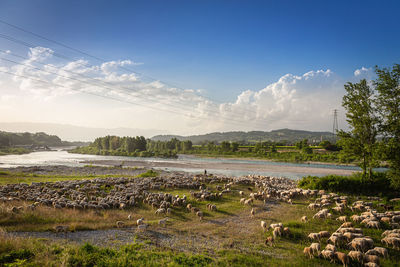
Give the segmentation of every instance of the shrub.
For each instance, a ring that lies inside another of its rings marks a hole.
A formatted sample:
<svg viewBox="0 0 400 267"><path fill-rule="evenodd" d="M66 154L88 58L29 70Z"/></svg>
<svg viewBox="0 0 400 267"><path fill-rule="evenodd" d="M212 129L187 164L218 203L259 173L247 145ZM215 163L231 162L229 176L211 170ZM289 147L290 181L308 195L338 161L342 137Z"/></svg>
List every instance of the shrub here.
<svg viewBox="0 0 400 267"><path fill-rule="evenodd" d="M299 182L299 187L310 189L325 190L340 193L351 194L374 195L385 196L389 197L394 196L399 193L391 188L390 180L387 173L381 172L375 172L370 180L362 181L362 173L357 173L350 176L346 176L330 175L322 177L312 176L303 177Z"/></svg>

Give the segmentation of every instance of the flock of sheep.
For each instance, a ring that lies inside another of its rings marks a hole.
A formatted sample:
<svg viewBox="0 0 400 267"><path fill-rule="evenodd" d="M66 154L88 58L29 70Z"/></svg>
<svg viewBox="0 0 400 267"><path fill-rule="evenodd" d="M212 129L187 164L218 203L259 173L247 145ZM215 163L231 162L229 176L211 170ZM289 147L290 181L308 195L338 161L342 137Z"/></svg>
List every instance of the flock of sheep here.
<svg viewBox="0 0 400 267"><path fill-rule="evenodd" d="M316 256L335 262L340 262L344 266L348 266L351 261L365 266L376 267L380 265L380 258L388 258L388 251L385 247L375 246L374 241L371 237L365 236L362 228L355 228L354 224L359 223L362 227L380 229L384 226L392 228L392 230L386 230L382 235L381 243L396 250L400 250L400 211L393 211L393 206L378 203L376 207L381 207L387 211L379 212L375 209L372 201L367 202L362 200L356 201L350 205L348 196L340 196L334 193L327 194L322 190L306 190L297 188L280 192L279 199L286 199L288 203L292 203L292 199L299 197L315 197L315 201L309 204L308 208L317 211L312 218L319 221L337 216L336 220L342 223L340 227L332 234L327 231L322 231L315 233L310 233L308 237L312 243L303 250L305 256L312 258ZM269 226L265 221L261 221L261 226L263 230L273 229L272 236L267 237L265 243L272 246L277 237L282 236L290 236L290 229L281 223L276 223ZM323 250L321 250L321 240L326 239L327 244ZM342 215L347 211L361 214L354 214L348 218L346 215ZM308 220L307 216L303 216L300 220L305 224ZM271 196L262 191L263 199L267 199ZM370 200L380 201L379 198L370 197ZM251 201L247 200L242 202L251 204ZM348 249L351 250L347 253L341 252Z"/></svg>
<svg viewBox="0 0 400 267"><path fill-rule="evenodd" d="M39 205L51 206L57 209L62 208L83 209L110 209L115 208L122 209L137 206L139 202L152 207L158 215L164 216L170 214L174 208L183 208L195 214L202 221L205 213L194 205L194 201L189 202L186 195L180 196L158 191L166 189L188 189L192 200L212 201L223 198L225 194L237 193L241 196L240 203L252 207L254 202L258 200L266 203L273 200L283 201L292 204L294 199L299 198L313 199L308 208L315 211L313 220L335 219L343 224L334 232L322 231L308 235L312 245L304 248L304 253L308 258L317 257L339 262L346 266L352 261L368 266L379 266L380 258L388 257L388 249L375 245L373 239L363 234L363 229L354 227L355 222L363 227L379 229L383 226L392 228L383 233L381 242L385 245L394 249L400 250L400 211L393 211L393 207L382 204L374 205L372 201L367 202L361 200L350 203L350 198L332 193L328 194L321 190L306 190L298 188L296 182L291 179L263 176L228 177L224 176L176 174L168 176L130 179L126 178L107 178L87 180L81 180L24 184L12 184L0 186L0 201L28 201L33 203L24 208L34 209ZM277 239L282 236L291 237L291 231L281 223L268 224L261 220L261 226L264 232L272 229L271 236L267 237L265 244L273 246ZM136 221L137 230L146 230L149 226L143 217ZM232 190L234 185L246 186L251 193L247 194L242 191ZM210 211L217 211L217 206L209 202L205 207ZM56 226L55 230L59 232L67 231L66 226ZM159 225L165 226L169 217L158 220ZM25 207L12 207L9 212L17 212ZM310 220L306 216L302 216L300 220L305 224ZM116 221L117 228L125 225L125 221ZM327 245L321 251L321 243L325 239ZM256 210L252 208L250 214L253 218ZM211 189L212 184L216 184L214 193ZM349 217L344 214L350 212L355 213ZM377 207L386 210L378 213ZM127 219L133 220L130 214ZM350 250L346 255L343 251ZM375 201L381 200L374 197Z"/></svg>

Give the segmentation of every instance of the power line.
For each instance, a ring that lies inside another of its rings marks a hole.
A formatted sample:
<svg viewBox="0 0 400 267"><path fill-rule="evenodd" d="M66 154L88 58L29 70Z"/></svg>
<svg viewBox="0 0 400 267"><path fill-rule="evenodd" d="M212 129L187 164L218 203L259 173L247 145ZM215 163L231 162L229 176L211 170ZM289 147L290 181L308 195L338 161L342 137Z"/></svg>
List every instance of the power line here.
<svg viewBox="0 0 400 267"><path fill-rule="evenodd" d="M89 53L65 44L61 42L48 38L42 35L38 34L26 29L16 25L10 23L0 19L0 23L2 23L16 29L21 31L32 35L47 41L58 45L76 52L87 56L103 63L109 61L105 59L91 54L89 54ZM134 73L143 77L146 77L154 81L159 81L168 86L179 89L184 90L184 89L176 86L167 82L162 81L151 76L142 74L143 73L138 72L126 67L122 66L116 66L121 69L122 69L131 73ZM222 104L223 102L215 100L212 99L205 96L200 95L200 97L202 97L213 102L216 102ZM245 108L247 107L238 107L244 110L249 110Z"/></svg>
<svg viewBox="0 0 400 267"><path fill-rule="evenodd" d="M22 41L12 37L2 34L0 34L0 37L17 43L28 47L32 47L36 46L36 45ZM51 54L55 56L63 59L74 60L75 62L75 59L57 53L53 53ZM89 67L95 67L85 62L82 62L75 65L79 65ZM55 68L57 68L55 66L44 64L38 61L26 58L25 59L33 61L46 66L51 66ZM244 121L233 119L230 116L229 120L243 123ZM213 112L217 112L219 108L215 107L215 110L208 110L206 111ZM258 124L258 127L262 128L266 125L263 124L257 123L255 124ZM83 76L90 79L93 79L93 78L88 77L80 74L75 73L77 75ZM234 110L232 110L228 112L235 114ZM73 72L62 69L64 71L68 72L73 73ZM194 94L195 96L204 98L204 97ZM124 87L130 91L133 91L129 88ZM99 82L106 83L108 82L101 81ZM136 97L142 98L144 97L137 96ZM169 104L163 103L161 104L165 105ZM243 106L238 108L243 109ZM243 114L236 114L237 115L239 116ZM22 56L18 56L18 57L23 58ZM175 108L175 105L171 107ZM254 113L253 109L251 112ZM97 81L99 80L94 79Z"/></svg>
<svg viewBox="0 0 400 267"><path fill-rule="evenodd" d="M40 71L60 77L82 83L88 84L93 86L102 87L106 89L115 90L114 88L99 85L91 83L74 78L58 74L58 73L45 70L26 64L21 63L11 60L3 58L0 57L1 60L10 62L18 65L25 66L28 68L33 69ZM229 120L232 125L234 121L235 122L240 125L242 126L246 125L243 123L246 121L236 120L231 118L227 118L222 116L219 117L222 119L229 119ZM197 117L195 116L190 116L183 113L175 112L172 113L183 115L181 114L183 114L189 117ZM170 106L174 108L174 106L166 103L162 103L163 105ZM158 109L156 110L167 111L168 113L168 110L162 109ZM136 97L141 98L143 99L143 97L138 96ZM141 105L147 107L149 106ZM145 99L143 100L148 100L149 99ZM122 91L124 90L119 90Z"/></svg>

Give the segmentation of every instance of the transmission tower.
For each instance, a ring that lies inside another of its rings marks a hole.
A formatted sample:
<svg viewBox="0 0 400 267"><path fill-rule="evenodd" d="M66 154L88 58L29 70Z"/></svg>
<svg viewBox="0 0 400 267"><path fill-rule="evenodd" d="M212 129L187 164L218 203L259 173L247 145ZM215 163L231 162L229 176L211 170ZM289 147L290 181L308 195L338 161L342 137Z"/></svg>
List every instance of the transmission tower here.
<svg viewBox="0 0 400 267"><path fill-rule="evenodd" d="M333 116L334 114L333 125L333 133L334 139L336 142L336 135L338 131L338 123L337 116L338 110L336 109L334 109Z"/></svg>

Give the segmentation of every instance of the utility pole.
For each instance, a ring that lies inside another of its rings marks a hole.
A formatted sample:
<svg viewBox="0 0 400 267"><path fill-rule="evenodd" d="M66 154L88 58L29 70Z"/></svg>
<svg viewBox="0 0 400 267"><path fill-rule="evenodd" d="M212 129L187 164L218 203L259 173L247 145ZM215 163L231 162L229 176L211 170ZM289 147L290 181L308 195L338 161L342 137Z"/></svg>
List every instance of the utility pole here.
<svg viewBox="0 0 400 267"><path fill-rule="evenodd" d="M334 109L333 116L334 114L333 125L333 135L335 142L336 140L336 138L338 130L338 123L337 116L338 110L336 109Z"/></svg>

